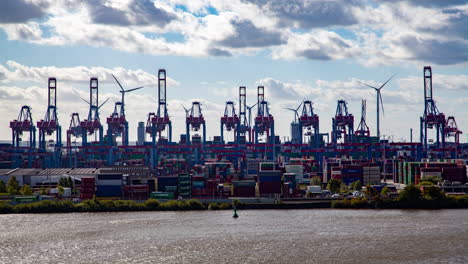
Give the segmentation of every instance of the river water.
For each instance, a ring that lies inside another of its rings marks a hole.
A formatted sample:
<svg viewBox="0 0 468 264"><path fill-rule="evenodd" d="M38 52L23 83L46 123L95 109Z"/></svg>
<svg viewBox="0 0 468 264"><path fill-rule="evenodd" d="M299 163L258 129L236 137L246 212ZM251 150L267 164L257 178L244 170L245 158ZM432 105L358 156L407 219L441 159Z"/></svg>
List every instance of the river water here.
<svg viewBox="0 0 468 264"><path fill-rule="evenodd" d="M231 211L95 213L0 215L0 263L227 263L468 263L468 210L439 210L435 211L413 210L253 210L239 211L240 218L233 220Z"/></svg>

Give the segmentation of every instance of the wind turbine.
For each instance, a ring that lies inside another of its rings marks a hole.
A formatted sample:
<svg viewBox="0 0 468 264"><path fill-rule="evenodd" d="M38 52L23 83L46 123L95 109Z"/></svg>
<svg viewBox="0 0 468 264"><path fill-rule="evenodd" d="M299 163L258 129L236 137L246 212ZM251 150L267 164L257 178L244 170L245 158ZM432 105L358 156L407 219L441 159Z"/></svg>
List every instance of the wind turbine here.
<svg viewBox="0 0 468 264"><path fill-rule="evenodd" d="M246 107L248 111L248 125L250 128L252 124L251 123L251 112L252 108L254 108L257 104L256 102L254 105L250 106L250 107L246 105Z"/></svg>
<svg viewBox="0 0 468 264"><path fill-rule="evenodd" d="M302 105L304 101L304 99L296 109L290 108L284 108L284 109L292 111L296 114L295 115L294 121L295 123L299 121L299 117L298 112L299 109Z"/></svg>
<svg viewBox="0 0 468 264"><path fill-rule="evenodd" d="M359 81L360 83L373 89L378 93L376 94L377 100L377 138L380 139L380 105L382 108L382 112L384 115L384 110L382 97L381 94L381 89L398 73L396 73L392 76L378 88Z"/></svg>
<svg viewBox="0 0 468 264"><path fill-rule="evenodd" d="M125 93L130 92L143 88L143 86L126 90L125 90L115 76L112 74L113 77L117 83L120 87L120 92L122 95L121 104L122 102L121 111L121 116L125 116L125 111L124 109L125 105L124 101Z"/></svg>
<svg viewBox="0 0 468 264"><path fill-rule="evenodd" d="M185 106L181 104L181 106L184 108L186 115L187 118L189 115L188 113L192 110L190 109L185 108Z"/></svg>
<svg viewBox="0 0 468 264"><path fill-rule="evenodd" d="M98 106L98 111L109 99L108 97L102 104ZM82 98L81 99L87 103L89 105L90 105L90 101L89 103L86 99Z"/></svg>

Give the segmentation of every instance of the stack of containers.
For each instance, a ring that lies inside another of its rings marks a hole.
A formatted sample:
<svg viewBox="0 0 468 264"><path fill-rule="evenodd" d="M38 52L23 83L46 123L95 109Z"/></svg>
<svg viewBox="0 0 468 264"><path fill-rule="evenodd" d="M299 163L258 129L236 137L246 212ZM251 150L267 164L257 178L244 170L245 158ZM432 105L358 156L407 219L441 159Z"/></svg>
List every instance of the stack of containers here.
<svg viewBox="0 0 468 264"><path fill-rule="evenodd" d="M360 165L342 165L341 178L342 182L348 185L354 182L359 180L362 184L363 180L363 167Z"/></svg>
<svg viewBox="0 0 468 264"><path fill-rule="evenodd" d="M337 167L331 167L330 171L331 179L336 179L341 180L342 176L341 177L342 171L342 170L340 166L335 166Z"/></svg>
<svg viewBox="0 0 468 264"><path fill-rule="evenodd" d="M191 175L187 173L180 173L178 176L178 195L185 199L190 199L191 197L192 184Z"/></svg>
<svg viewBox="0 0 468 264"><path fill-rule="evenodd" d="M442 173L441 168L437 167L425 167L420 169L421 174L421 178L434 176L437 177L441 177L442 179Z"/></svg>
<svg viewBox="0 0 468 264"><path fill-rule="evenodd" d="M299 165L285 165L285 169L286 173L291 173L295 175L295 181L299 183L302 183L304 179L304 166L301 164L297 164Z"/></svg>
<svg viewBox="0 0 468 264"><path fill-rule="evenodd" d="M420 168L424 166L424 163L420 162L404 162L404 178L403 183L407 185L415 184L419 183L420 175Z"/></svg>
<svg viewBox="0 0 468 264"><path fill-rule="evenodd" d="M258 175L258 172L259 164L261 161L261 159L247 159L247 176L246 178L252 179Z"/></svg>
<svg viewBox="0 0 468 264"><path fill-rule="evenodd" d="M149 186L146 184L142 184L140 185L125 185L124 188L124 196L126 199L139 200L144 200L148 199L149 191Z"/></svg>
<svg viewBox="0 0 468 264"><path fill-rule="evenodd" d="M443 180L445 180L453 182L459 182L463 184L466 183L467 179L466 174L466 167L444 167L446 168L442 168L442 176Z"/></svg>
<svg viewBox="0 0 468 264"><path fill-rule="evenodd" d="M327 182L332 178L331 173L331 168L339 166L339 162L330 160L328 160L324 162L323 171L323 177L322 182L326 183Z"/></svg>
<svg viewBox="0 0 468 264"><path fill-rule="evenodd" d="M233 181L232 184L233 188L231 194L236 197L255 197L255 188L256 184L255 181Z"/></svg>
<svg viewBox="0 0 468 264"><path fill-rule="evenodd" d="M275 164L272 162L261 162L259 168L258 178L259 190L259 196L270 196L274 194L280 194L282 187L282 183L281 179L282 175L281 171L275 170Z"/></svg>
<svg viewBox="0 0 468 264"><path fill-rule="evenodd" d="M365 185L375 185L380 184L381 179L380 178L380 167L378 166L364 166L363 169L363 179L362 184Z"/></svg>
<svg viewBox="0 0 468 264"><path fill-rule="evenodd" d="M81 180L81 189L80 196L81 200L87 200L92 199L95 193L95 178L93 177L82 177Z"/></svg>
<svg viewBox="0 0 468 264"><path fill-rule="evenodd" d="M164 192L153 192L150 194L150 198L151 198L159 200L170 200L174 199L174 193Z"/></svg>
<svg viewBox="0 0 468 264"><path fill-rule="evenodd" d="M283 193L285 196L286 197L290 197L296 190L297 186L296 181L296 177L294 173L284 173L283 176Z"/></svg>
<svg viewBox="0 0 468 264"><path fill-rule="evenodd" d="M156 182L157 186L157 190L160 192L172 192L174 193L176 191L178 182L178 176L159 176L161 177L157 177Z"/></svg>
<svg viewBox="0 0 468 264"><path fill-rule="evenodd" d="M122 181L123 177L122 174L99 174L97 177L97 189L96 196L99 197L111 198L120 197L122 196Z"/></svg>

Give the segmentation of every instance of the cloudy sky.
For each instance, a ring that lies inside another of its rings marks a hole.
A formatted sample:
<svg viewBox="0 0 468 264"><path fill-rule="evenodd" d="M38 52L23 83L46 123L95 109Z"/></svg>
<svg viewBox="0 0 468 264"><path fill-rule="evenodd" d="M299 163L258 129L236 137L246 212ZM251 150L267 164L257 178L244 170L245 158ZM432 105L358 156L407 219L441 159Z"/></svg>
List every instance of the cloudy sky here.
<svg viewBox="0 0 468 264"><path fill-rule="evenodd" d="M0 140L10 140L9 121L17 118L21 105L32 106L34 122L45 117L47 97L47 77L56 77L58 89L58 113L63 132L69 125L71 112L79 112L82 119L87 115L87 105L79 97L88 98L89 77L98 77L100 81L100 99L111 98L101 109L101 118L109 116L120 95L111 74L115 74L126 88L141 86L146 87L125 97L131 140L135 140L137 122L146 120L148 112L155 112L157 103L156 73L159 68L167 69L169 113L173 121L175 140L184 130L184 112L180 104L189 106L192 100L201 101L208 128L208 138L219 134L219 120L227 100L237 101L238 86L247 86L249 104L254 104L257 85L264 85L272 113L276 121L277 134L289 137L289 126L294 114L283 108L297 106L304 98L314 102L314 110L320 117L321 132L330 132L337 99L345 99L358 124L360 117L361 99L367 99L367 115L371 133L375 135L375 92L358 81L377 86L394 74L399 73L382 91L385 113L381 120L381 134L391 136L396 140L409 140L409 130L413 127L415 139L419 133L419 117L424 111L422 70L425 65L432 65L434 94L439 110L447 116L455 116L461 130L468 133L468 0L351 0L347 1L329 0L172 0L121 0L111 1L89 0L83 1L61 0L1 0L0 5L0 99L3 106L0 110ZM466 142L468 136L464 135L461 141Z"/></svg>

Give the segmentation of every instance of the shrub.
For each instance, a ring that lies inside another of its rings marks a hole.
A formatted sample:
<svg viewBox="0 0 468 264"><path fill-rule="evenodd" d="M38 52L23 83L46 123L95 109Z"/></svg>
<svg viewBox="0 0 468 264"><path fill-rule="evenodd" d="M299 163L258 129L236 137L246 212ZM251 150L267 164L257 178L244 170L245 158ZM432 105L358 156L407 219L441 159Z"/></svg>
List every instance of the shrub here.
<svg viewBox="0 0 468 264"><path fill-rule="evenodd" d="M209 203L208 208L208 210L220 210L220 207L218 203Z"/></svg>
<svg viewBox="0 0 468 264"><path fill-rule="evenodd" d="M0 202L0 213L5 214L14 212L13 211L13 207L9 204L5 202Z"/></svg>
<svg viewBox="0 0 468 264"><path fill-rule="evenodd" d="M144 202L144 203L148 210L158 210L160 207L160 202L158 200L154 199L149 199Z"/></svg>

